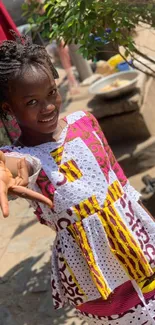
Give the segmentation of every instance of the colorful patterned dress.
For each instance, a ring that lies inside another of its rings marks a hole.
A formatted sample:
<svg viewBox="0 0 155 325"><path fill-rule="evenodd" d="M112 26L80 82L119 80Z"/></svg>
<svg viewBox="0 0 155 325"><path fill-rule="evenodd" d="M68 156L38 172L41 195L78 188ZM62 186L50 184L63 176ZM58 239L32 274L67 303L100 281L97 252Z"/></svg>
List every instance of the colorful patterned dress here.
<svg viewBox="0 0 155 325"><path fill-rule="evenodd" d="M155 324L155 278L154 274L155 264L155 225L153 221L138 203L139 195L130 185L113 155L101 130L95 118L90 114L80 111L70 115L65 119L67 123L58 141L39 145L35 147L9 147L5 148L8 155L25 156L33 165L34 172L29 181L29 187L42 193L53 201L54 205L53 211L43 204L34 203L36 214L41 223L45 224L55 230L57 234L54 244L52 258L52 270L51 283L55 308L59 308L67 304L75 305L79 315L90 324L121 325L135 324L134 325Z"/></svg>

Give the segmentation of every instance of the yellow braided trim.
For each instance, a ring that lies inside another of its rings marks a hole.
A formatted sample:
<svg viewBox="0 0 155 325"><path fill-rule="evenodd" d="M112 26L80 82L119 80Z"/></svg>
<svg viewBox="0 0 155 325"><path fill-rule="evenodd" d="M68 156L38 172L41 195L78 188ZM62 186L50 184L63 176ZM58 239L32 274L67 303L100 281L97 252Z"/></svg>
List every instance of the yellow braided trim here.
<svg viewBox="0 0 155 325"><path fill-rule="evenodd" d="M139 245L135 240L130 232L125 225L119 214L115 208L116 207L112 206L112 205L103 209L104 213L103 217L101 213L97 213L104 227L106 233L113 243L115 248L110 247L112 252L117 258L121 264L122 264L130 278L134 278L138 282L144 278L148 277L153 274L153 272ZM120 234L127 240L125 241L121 238ZM134 254L133 256L130 251L130 247ZM104 220L104 215L106 215L106 220ZM125 260L122 262L121 256ZM142 266L140 269L139 262ZM111 227L112 233L110 230ZM131 274L129 271L130 268ZM134 262L132 265L132 261ZM114 220L114 222L111 221ZM119 258L120 255L120 260Z"/></svg>
<svg viewBox="0 0 155 325"><path fill-rule="evenodd" d="M65 164L60 165L60 168L64 173L67 178L68 182L73 182L77 179L79 179L83 176L81 172L78 168L78 167L75 166L71 160L69 161L67 161L68 166ZM76 177L71 173L74 172L74 173L76 176Z"/></svg>
<svg viewBox="0 0 155 325"><path fill-rule="evenodd" d="M143 252L140 247L139 243L135 240L132 234L128 229L114 206L114 202L120 198L123 194L123 190L119 182L116 181L108 187L107 195L104 203L103 212L105 212L102 217L102 212L98 214L101 221L106 232L109 237L113 242L115 248L113 249L111 246L111 251L119 258L117 254L124 259L124 264L121 260L119 260L131 278L134 278L138 281L150 276L153 272ZM127 267L129 268L132 273L132 277L129 273ZM123 249L124 253L120 248L120 244ZM106 220L104 220L104 214L106 215ZM113 230L110 233L110 227ZM140 268L139 263L143 266ZM132 265L133 261L135 266ZM131 254L130 247L132 251ZM125 241L123 240L125 237ZM121 237L122 234L122 239Z"/></svg>
<svg viewBox="0 0 155 325"><path fill-rule="evenodd" d="M72 229L73 225L70 225L69 228L70 228L75 239L81 249L83 255L89 267L91 277L96 287L100 293L103 299L106 300L112 291L111 290L108 286L107 283L104 278L103 275L100 270L97 266L95 261L93 253L90 248L86 233L82 226L81 222L77 222L76 225L77 230L78 228L78 232L74 229L73 231Z"/></svg>
<svg viewBox="0 0 155 325"><path fill-rule="evenodd" d="M61 161L64 148L64 146L62 146L56 149L50 153L53 158L54 159L56 163L60 163Z"/></svg>
<svg viewBox="0 0 155 325"><path fill-rule="evenodd" d="M73 210L77 216L79 220L89 217L89 216L94 214L99 211L103 209L102 208L99 204L97 200L95 195L93 195L93 196L85 200L84 200L77 205L72 207ZM111 204L120 198L123 194L123 192L120 185L118 181L116 181L111 185L109 186L106 198L104 202L104 207L106 207L110 204ZM112 193L114 200L112 198L109 193L111 192Z"/></svg>
<svg viewBox="0 0 155 325"><path fill-rule="evenodd" d="M148 293L154 290L155 290L155 275L154 275L152 281L151 278L149 280L148 278L139 283L139 286L143 293ZM155 268L153 268L154 273L155 273ZM147 283L148 281L148 285Z"/></svg>
<svg viewBox="0 0 155 325"><path fill-rule="evenodd" d="M110 205L117 201L123 194L123 191L121 186L119 182L117 180L113 182L108 188L108 189L105 201L104 202L104 207L108 207L108 205ZM109 194L111 193L112 195Z"/></svg>
<svg viewBox="0 0 155 325"><path fill-rule="evenodd" d="M80 220L84 218L86 218L90 216L88 215L92 215L94 214L101 209L101 208L97 200L95 195L92 196L92 197L81 202L76 206L73 206L73 210L76 214L79 219ZM88 209L85 208L87 207ZM88 211L89 209L89 213Z"/></svg>

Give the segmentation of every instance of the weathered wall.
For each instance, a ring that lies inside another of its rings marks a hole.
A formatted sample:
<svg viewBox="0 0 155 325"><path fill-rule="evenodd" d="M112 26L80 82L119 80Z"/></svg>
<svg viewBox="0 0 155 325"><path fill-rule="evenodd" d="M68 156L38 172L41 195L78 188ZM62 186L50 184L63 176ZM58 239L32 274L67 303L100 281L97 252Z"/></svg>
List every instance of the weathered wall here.
<svg viewBox="0 0 155 325"><path fill-rule="evenodd" d="M3 2L12 18L13 18L14 21L17 26L21 25L25 23L25 19L22 16L22 11L21 7L24 1L25 0L3 0Z"/></svg>

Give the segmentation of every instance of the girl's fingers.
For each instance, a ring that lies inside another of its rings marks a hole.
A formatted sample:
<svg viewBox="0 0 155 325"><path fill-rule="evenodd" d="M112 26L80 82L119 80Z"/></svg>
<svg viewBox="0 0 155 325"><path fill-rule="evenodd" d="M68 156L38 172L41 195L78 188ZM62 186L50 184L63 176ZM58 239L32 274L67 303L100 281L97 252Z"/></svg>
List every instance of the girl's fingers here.
<svg viewBox="0 0 155 325"><path fill-rule="evenodd" d="M47 205L51 208L53 208L53 204L52 201L43 195L39 193L22 186L14 186L8 190L10 191L10 192L26 199L32 200L33 201L37 201L43 203Z"/></svg>
<svg viewBox="0 0 155 325"><path fill-rule="evenodd" d="M25 158L20 159L17 163L18 175L18 176L15 180L19 181L18 182L17 184L24 186L27 186L28 184L28 179L29 177L27 164Z"/></svg>
<svg viewBox="0 0 155 325"><path fill-rule="evenodd" d="M18 175L15 179L15 181L13 185L14 186L22 186L23 185L23 181ZM11 187L12 189L12 186Z"/></svg>
<svg viewBox="0 0 155 325"><path fill-rule="evenodd" d="M18 178L21 178L21 160L20 158L17 162L17 168Z"/></svg>
<svg viewBox="0 0 155 325"><path fill-rule="evenodd" d="M4 217L8 217L9 213L9 207L7 195L7 191L6 184L2 181L0 179L0 206Z"/></svg>
<svg viewBox="0 0 155 325"><path fill-rule="evenodd" d="M1 150L0 152L0 162L1 160L4 164L5 162L5 156L3 152Z"/></svg>

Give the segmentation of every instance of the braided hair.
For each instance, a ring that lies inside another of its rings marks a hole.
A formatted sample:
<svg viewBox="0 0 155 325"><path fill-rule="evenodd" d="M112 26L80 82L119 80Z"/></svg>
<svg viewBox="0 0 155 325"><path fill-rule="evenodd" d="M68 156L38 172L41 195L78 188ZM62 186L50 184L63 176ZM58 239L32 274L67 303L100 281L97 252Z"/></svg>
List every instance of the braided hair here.
<svg viewBox="0 0 155 325"><path fill-rule="evenodd" d="M44 47L36 44L33 44L30 38L26 36L18 36L15 32L11 31L11 33L14 37L15 40L11 41L5 41L0 44L0 118L6 118L6 112L2 108L2 102L7 101L9 88L9 81L13 80L16 77L21 73L22 69L31 64L41 66L43 67L48 66L52 73L54 79L59 78L58 74L51 61Z"/></svg>

